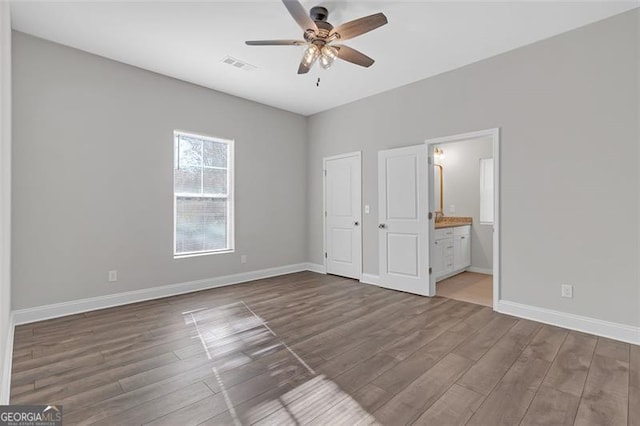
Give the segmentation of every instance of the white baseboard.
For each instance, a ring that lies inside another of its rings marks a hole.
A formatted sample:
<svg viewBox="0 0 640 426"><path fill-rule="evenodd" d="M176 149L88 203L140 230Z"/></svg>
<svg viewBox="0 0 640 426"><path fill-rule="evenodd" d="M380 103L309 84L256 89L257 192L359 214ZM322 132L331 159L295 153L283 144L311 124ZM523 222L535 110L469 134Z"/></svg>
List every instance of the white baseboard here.
<svg viewBox="0 0 640 426"><path fill-rule="evenodd" d="M1 366L2 369L0 379L0 405L8 405L10 398L11 373L12 369L13 345L15 330L15 324L13 314L11 314L10 317L8 330L6 338L4 365Z"/></svg>
<svg viewBox="0 0 640 426"><path fill-rule="evenodd" d="M373 285L380 286L380 280L379 275L376 275L363 273L361 278L360 281L361 283Z"/></svg>
<svg viewBox="0 0 640 426"><path fill-rule="evenodd" d="M322 274L326 274L326 268L325 266L321 264L311 263L307 263L305 268L309 271L318 273Z"/></svg>
<svg viewBox="0 0 640 426"><path fill-rule="evenodd" d="M640 342L640 327L636 327L628 325L595 319L588 317L571 314L508 301L500 300L497 307L498 312L569 329L609 338L638 345Z"/></svg>
<svg viewBox="0 0 640 426"><path fill-rule="evenodd" d="M633 344L640 345L640 327L636 327L628 325L595 319L588 317L571 314L508 301L500 300L495 308L497 312L552 325L578 331L609 338ZM380 286L380 280L378 275L368 274L362 274L361 283Z"/></svg>
<svg viewBox="0 0 640 426"><path fill-rule="evenodd" d="M466 271L471 272L478 273L482 274L493 275L493 270L489 268L482 268L471 266L467 268L466 267Z"/></svg>
<svg viewBox="0 0 640 426"><path fill-rule="evenodd" d="M85 312L171 296L203 290L267 278L292 273L308 270L310 264L304 263L290 265L218 277L150 288L127 292L90 298L18 310L13 311L14 324L18 325Z"/></svg>

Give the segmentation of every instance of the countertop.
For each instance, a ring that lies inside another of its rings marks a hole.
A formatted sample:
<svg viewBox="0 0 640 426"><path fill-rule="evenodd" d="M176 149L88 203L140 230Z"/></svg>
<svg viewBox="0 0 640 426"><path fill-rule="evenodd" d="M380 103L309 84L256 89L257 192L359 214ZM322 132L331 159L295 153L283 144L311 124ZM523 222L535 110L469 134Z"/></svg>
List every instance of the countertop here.
<svg viewBox="0 0 640 426"><path fill-rule="evenodd" d="M435 224L435 229L454 227L463 226L472 224L472 217L461 217L445 216L438 219Z"/></svg>

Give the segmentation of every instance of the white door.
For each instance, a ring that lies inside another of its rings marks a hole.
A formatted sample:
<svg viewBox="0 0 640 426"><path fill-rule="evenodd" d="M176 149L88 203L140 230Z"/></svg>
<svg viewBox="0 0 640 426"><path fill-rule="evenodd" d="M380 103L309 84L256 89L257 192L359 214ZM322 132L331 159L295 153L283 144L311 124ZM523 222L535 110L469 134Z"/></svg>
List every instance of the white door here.
<svg viewBox="0 0 640 426"><path fill-rule="evenodd" d="M325 158L324 162L325 178L325 245L326 269L327 273L358 279L361 278L362 265L361 256L362 248L361 241L361 157L359 152L341 156Z"/></svg>
<svg viewBox="0 0 640 426"><path fill-rule="evenodd" d="M446 240L436 240L433 245L433 253L431 254L432 264L432 275L434 275L436 279L445 274L445 264L444 247L446 243Z"/></svg>
<svg viewBox="0 0 640 426"><path fill-rule="evenodd" d="M421 145L378 152L379 233L379 264L380 286L422 295L432 296L429 285L429 226L427 202L428 194L427 159L426 146Z"/></svg>

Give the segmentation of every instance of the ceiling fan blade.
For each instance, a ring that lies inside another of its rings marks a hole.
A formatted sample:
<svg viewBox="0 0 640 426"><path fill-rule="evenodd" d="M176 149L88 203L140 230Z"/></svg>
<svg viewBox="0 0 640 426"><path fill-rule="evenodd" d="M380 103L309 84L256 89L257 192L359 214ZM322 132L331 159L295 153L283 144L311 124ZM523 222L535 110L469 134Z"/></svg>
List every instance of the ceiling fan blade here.
<svg viewBox="0 0 640 426"><path fill-rule="evenodd" d="M344 45L333 45L338 51L337 57L341 59L363 67L370 67L375 61L371 58L364 54L354 49Z"/></svg>
<svg viewBox="0 0 640 426"><path fill-rule="evenodd" d="M256 41L246 41L245 44L252 46L269 46L274 45L291 46L295 46L304 45L308 43L300 40L258 40Z"/></svg>
<svg viewBox="0 0 640 426"><path fill-rule="evenodd" d="M378 13L372 15L353 20L338 26L331 31L330 36L337 33L341 41L353 38L373 30L388 23L386 16L382 13Z"/></svg>
<svg viewBox="0 0 640 426"><path fill-rule="evenodd" d="M310 29L316 32L318 29L314 21L310 17L308 12L302 5L299 1L295 0L282 0L285 6L291 15L301 28L305 31L308 29Z"/></svg>

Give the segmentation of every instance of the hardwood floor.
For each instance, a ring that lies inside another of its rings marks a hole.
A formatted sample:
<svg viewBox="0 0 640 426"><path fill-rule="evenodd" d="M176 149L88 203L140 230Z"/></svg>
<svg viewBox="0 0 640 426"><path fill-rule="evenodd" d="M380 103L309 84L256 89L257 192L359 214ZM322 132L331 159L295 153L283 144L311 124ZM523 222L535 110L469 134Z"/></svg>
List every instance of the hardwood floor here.
<svg viewBox="0 0 640 426"><path fill-rule="evenodd" d="M452 299L481 305L491 307L493 306L493 278L491 275L469 272L464 272L443 280L437 283L436 295Z"/></svg>
<svg viewBox="0 0 640 426"><path fill-rule="evenodd" d="M19 326L16 330L12 378L11 404L63 404L65 424L138 425L310 424L317 425L385 424L478 425L640 425L640 347L494 313L490 308L440 297L426 298L366 285L347 279L306 272Z"/></svg>

